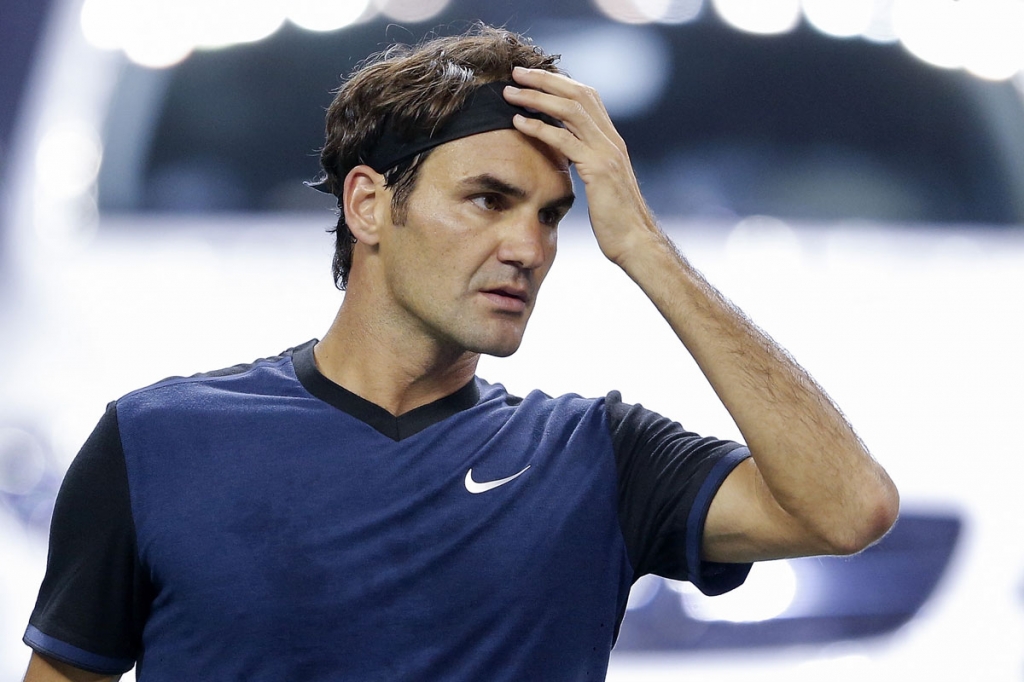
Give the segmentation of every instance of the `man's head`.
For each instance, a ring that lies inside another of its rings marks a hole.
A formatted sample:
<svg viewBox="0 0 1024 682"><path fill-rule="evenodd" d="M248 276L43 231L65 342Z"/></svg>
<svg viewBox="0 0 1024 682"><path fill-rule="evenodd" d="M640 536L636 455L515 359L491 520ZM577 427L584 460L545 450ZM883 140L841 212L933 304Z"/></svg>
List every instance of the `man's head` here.
<svg viewBox="0 0 1024 682"><path fill-rule="evenodd" d="M385 127L404 138L413 138L441 128L465 104L468 97L482 84L512 80L512 69L517 66L558 72L556 55L548 55L521 36L501 29L478 25L464 35L431 40L414 47L395 46L362 64L338 91L327 113L325 145L320 154L325 176L322 187L340 197L346 176L352 168L366 162ZM401 223L421 164L429 154L429 150L404 160L389 168L379 168L392 192L392 215L396 223ZM337 224L333 272L336 285L343 290L347 285L354 241L342 211Z"/></svg>

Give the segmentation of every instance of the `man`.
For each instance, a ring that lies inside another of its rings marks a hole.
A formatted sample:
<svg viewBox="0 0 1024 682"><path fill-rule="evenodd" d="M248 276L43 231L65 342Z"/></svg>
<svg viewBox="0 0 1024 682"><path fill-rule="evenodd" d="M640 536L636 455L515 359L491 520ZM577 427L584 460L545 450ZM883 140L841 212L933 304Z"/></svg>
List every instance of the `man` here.
<svg viewBox="0 0 1024 682"><path fill-rule="evenodd" d="M691 581L710 595L742 584L751 561L798 555L857 552L884 534L898 514L897 492L829 399L793 360L702 279L658 228L640 193L623 143L594 91L559 73L552 58L510 32L480 27L469 34L388 52L357 71L340 90L328 113L321 187L340 199L334 279L347 295L327 335L271 358L217 372L163 381L113 402L70 469L55 509L48 569L24 640L35 649L26 680L108 680L135 665L141 680L602 680L632 582L647 572ZM603 398L515 396L474 376L479 354L509 355L517 349L556 250L557 225L573 202L570 163L585 184L593 232L603 253L631 277L665 317L732 415L748 445L703 438L612 393Z"/></svg>

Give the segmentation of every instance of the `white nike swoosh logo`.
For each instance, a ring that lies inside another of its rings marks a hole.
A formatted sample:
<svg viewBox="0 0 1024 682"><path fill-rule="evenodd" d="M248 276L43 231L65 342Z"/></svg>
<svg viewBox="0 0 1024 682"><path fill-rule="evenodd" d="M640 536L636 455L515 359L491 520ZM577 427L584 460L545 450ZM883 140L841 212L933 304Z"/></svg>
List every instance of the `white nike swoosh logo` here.
<svg viewBox="0 0 1024 682"><path fill-rule="evenodd" d="M484 482L477 482L472 479L472 469L468 469L465 479L465 487L470 493L477 494L488 491L503 485L515 479L527 471L531 465L527 465L523 470L511 476L505 478Z"/></svg>

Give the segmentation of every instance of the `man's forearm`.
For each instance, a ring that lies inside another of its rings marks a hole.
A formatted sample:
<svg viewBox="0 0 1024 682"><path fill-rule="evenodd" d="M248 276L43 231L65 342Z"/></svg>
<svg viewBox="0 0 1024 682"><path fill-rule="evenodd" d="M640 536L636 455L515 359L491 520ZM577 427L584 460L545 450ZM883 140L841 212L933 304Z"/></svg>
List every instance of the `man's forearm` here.
<svg viewBox="0 0 1024 682"><path fill-rule="evenodd" d="M806 534L793 552L850 553L870 544L891 526L898 508L897 492L885 472L871 457L847 421L825 393L789 355L716 290L679 254L665 234L648 226L618 263L647 294L684 344L735 421L752 454L761 480L774 501Z"/></svg>

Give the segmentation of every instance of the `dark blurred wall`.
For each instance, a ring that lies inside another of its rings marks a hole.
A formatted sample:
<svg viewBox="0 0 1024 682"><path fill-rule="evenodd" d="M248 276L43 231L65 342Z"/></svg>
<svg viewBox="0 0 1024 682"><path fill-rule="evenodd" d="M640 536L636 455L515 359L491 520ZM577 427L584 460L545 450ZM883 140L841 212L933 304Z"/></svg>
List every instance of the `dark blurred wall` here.
<svg viewBox="0 0 1024 682"><path fill-rule="evenodd" d="M0 158L5 158L23 90L39 36L52 0L0 0Z"/></svg>
<svg viewBox="0 0 1024 682"><path fill-rule="evenodd" d="M23 97L28 75L45 20L53 0L0 0L0 209L6 200L6 177L9 152L13 130ZM3 298L7 270L6 227L4 220L5 212L0 210L0 302Z"/></svg>

